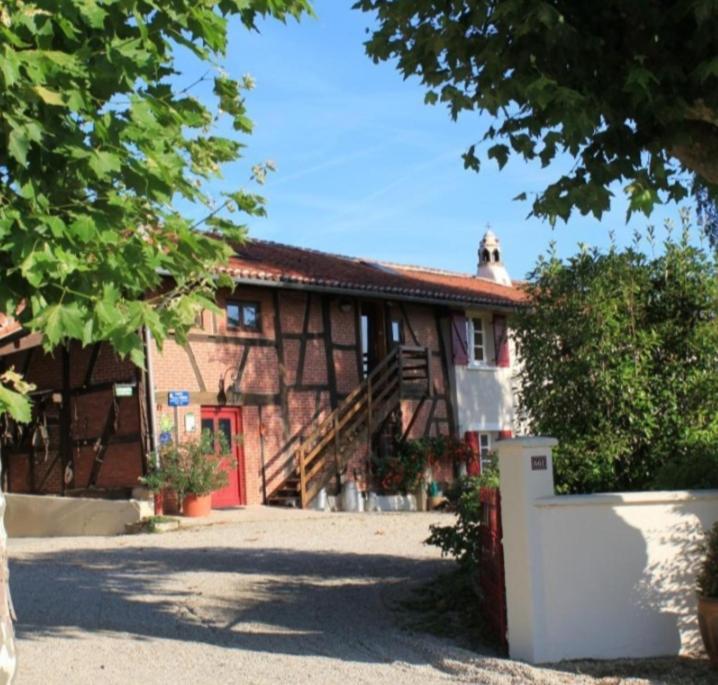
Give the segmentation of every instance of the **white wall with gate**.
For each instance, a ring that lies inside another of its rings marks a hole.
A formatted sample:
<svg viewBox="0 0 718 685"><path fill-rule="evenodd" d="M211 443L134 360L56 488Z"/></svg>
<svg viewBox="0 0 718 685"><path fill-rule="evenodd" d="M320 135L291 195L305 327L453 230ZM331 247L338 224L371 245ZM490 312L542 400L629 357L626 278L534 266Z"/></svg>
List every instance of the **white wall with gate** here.
<svg viewBox="0 0 718 685"><path fill-rule="evenodd" d="M695 576L702 557L699 547L704 532L718 519L718 490L555 496L551 452L557 441L549 438L523 438L498 442L501 483L509 649L511 657L537 663L580 658L632 658L695 652L701 649L696 614Z"/></svg>

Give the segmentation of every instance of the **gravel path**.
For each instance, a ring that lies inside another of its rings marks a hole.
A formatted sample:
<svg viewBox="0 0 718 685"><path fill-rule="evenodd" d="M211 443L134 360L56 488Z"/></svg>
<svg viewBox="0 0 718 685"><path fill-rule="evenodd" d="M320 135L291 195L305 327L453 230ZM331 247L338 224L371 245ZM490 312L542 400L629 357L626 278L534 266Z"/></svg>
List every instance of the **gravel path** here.
<svg viewBox="0 0 718 685"><path fill-rule="evenodd" d="M18 685L161 683L185 684L274 683L421 685L431 683L575 683L596 681L563 672L540 669L467 651L447 641L401 629L394 606L414 586L451 567L452 562L440 559L438 551L422 544L431 522L448 520L442 514L327 514L254 508L232 513L227 522L160 535L11 541L11 581L18 618L19 662ZM612 677L601 682L626 682Z"/></svg>

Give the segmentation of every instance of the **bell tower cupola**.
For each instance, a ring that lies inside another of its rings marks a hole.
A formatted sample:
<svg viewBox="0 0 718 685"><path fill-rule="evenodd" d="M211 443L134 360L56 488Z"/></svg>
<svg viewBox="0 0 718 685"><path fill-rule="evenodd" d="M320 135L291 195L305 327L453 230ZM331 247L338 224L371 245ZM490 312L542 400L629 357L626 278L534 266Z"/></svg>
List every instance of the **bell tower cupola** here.
<svg viewBox="0 0 718 685"><path fill-rule="evenodd" d="M512 285L511 279L504 265L502 249L499 239L491 230L487 230L480 243L478 254L478 263L477 276L504 285Z"/></svg>

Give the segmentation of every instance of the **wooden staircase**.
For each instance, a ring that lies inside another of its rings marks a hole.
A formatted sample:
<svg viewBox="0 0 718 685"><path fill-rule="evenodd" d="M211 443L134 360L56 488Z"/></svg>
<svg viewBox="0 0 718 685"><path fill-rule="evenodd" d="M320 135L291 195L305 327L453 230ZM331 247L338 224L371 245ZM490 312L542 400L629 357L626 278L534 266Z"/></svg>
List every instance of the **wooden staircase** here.
<svg viewBox="0 0 718 685"><path fill-rule="evenodd" d="M267 482L276 484L267 498L268 504L307 507L321 489L342 472L357 447L363 443L371 446L372 437L380 430L389 416L399 405L401 399L419 398L432 394L431 360L430 349L421 347L397 346L375 367L364 381L359 385L323 420L314 426L308 426L299 438L288 458L267 475Z"/></svg>

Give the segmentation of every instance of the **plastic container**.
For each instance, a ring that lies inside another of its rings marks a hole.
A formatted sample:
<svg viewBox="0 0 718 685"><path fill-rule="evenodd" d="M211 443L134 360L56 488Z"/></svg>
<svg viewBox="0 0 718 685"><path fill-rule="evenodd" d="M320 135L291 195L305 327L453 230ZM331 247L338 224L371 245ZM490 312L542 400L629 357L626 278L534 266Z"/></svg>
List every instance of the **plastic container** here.
<svg viewBox="0 0 718 685"><path fill-rule="evenodd" d="M359 495L356 482L352 481L348 481L344 485L342 489L341 505L344 512L357 512L359 509L359 505L358 501Z"/></svg>
<svg viewBox="0 0 718 685"><path fill-rule="evenodd" d="M326 488L322 488L318 493L313 503L313 509L321 511L327 511L328 499Z"/></svg>
<svg viewBox="0 0 718 685"><path fill-rule="evenodd" d="M366 506L366 511L371 512L375 512L379 510L378 498L377 494L373 492L369 492L367 495Z"/></svg>

